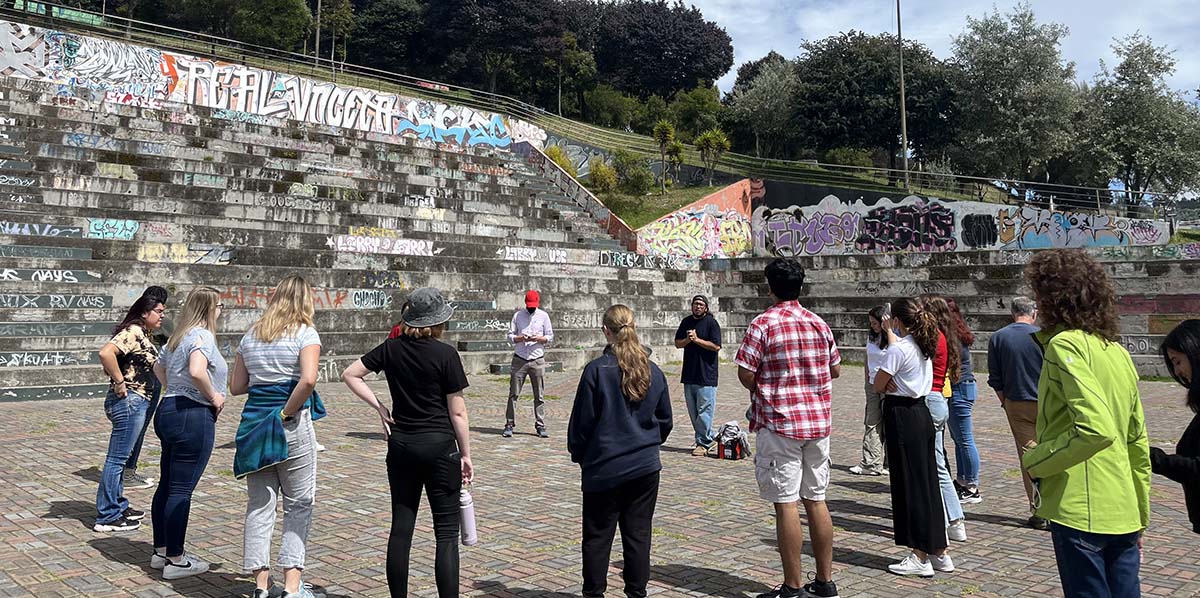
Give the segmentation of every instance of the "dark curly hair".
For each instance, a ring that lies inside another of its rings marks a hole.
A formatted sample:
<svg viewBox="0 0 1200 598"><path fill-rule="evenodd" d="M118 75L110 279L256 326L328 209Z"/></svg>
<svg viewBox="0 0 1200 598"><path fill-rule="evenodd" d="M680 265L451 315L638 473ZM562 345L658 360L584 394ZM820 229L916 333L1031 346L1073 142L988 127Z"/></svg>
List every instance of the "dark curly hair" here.
<svg viewBox="0 0 1200 598"><path fill-rule="evenodd" d="M1120 334L1116 298L1113 283L1102 265L1083 251L1075 249L1054 249L1038 252L1025 267L1025 278L1035 294L1043 329L1062 325L1069 329L1079 329L1117 343Z"/></svg>

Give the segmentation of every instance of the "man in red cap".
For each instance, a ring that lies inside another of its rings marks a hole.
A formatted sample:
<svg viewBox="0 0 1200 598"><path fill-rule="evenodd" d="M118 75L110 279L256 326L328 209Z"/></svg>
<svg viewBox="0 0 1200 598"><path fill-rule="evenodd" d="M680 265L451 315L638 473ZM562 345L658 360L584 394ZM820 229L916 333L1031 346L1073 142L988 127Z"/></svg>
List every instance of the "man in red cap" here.
<svg viewBox="0 0 1200 598"><path fill-rule="evenodd" d="M544 418L543 384L545 368L545 346L553 340L553 331L550 319L547 313L539 308L540 296L537 290L528 290L525 296L526 310L519 310L514 314L506 338L515 346L510 375L510 390L506 413L506 423L502 436L507 438L512 437L515 424L515 414L516 402L522 391L526 377L531 378L534 398L534 410L536 431L539 437L548 438Z"/></svg>

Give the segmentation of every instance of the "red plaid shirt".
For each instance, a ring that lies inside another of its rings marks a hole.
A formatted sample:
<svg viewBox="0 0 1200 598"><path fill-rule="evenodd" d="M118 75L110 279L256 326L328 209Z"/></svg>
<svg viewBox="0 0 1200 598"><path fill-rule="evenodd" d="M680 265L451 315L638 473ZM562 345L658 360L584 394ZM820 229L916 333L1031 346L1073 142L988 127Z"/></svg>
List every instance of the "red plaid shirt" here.
<svg viewBox="0 0 1200 598"><path fill-rule="evenodd" d="M832 332L824 320L801 306L797 300L775 304L751 322L735 359L736 365L756 373L756 388L752 393L750 416L750 431L766 429L782 436L800 440L827 438L831 432L832 366L839 365L841 360Z"/></svg>

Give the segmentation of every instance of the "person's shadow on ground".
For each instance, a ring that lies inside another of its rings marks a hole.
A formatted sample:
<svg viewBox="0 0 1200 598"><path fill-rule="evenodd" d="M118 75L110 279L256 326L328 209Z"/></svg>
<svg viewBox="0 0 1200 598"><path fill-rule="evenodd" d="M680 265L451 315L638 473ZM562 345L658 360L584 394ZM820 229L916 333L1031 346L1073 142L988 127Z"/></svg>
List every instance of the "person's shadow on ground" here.
<svg viewBox="0 0 1200 598"><path fill-rule="evenodd" d="M770 591L771 587L763 583L742 578L719 570L678 564L652 565L650 574L651 580L660 584L665 583L673 587L691 591L699 591L708 596L719 598L744 598L746 594L755 594Z"/></svg>

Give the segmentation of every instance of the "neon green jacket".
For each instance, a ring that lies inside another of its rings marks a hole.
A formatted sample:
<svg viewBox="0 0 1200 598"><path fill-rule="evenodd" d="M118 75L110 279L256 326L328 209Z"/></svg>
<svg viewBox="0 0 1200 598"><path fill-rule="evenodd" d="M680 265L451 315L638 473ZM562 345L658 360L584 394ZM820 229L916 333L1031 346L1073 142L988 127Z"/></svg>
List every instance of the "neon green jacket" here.
<svg viewBox="0 0 1200 598"><path fill-rule="evenodd" d="M1040 481L1041 504L1036 510L1038 516L1071 528L1099 534L1125 534L1145 529L1148 525L1151 466L1143 410L1137 385L1138 376L1128 352L1118 344L1080 330L1059 329L1037 332L1035 337L1045 352L1038 392L1037 445L1022 457L1030 477Z"/></svg>

